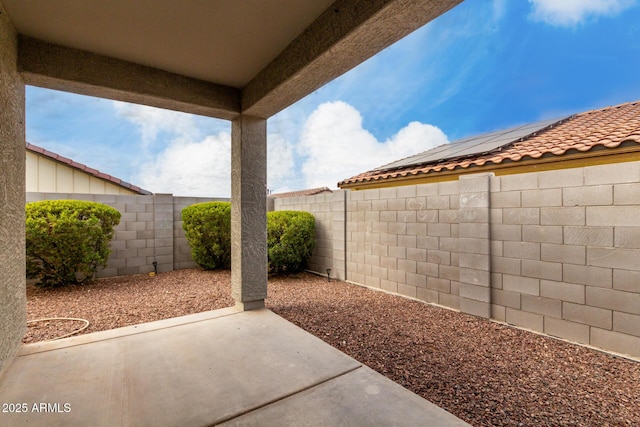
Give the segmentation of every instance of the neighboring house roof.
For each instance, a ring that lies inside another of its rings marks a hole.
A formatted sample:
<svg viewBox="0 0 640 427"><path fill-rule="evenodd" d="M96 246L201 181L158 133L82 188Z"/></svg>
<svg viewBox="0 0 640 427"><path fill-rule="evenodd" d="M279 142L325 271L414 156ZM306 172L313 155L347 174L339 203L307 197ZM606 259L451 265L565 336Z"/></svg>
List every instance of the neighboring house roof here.
<svg viewBox="0 0 640 427"><path fill-rule="evenodd" d="M273 194L269 195L269 197L276 198L283 198L303 196L307 196L319 194L326 192L333 192L327 187L321 187L317 188L296 191L288 192Z"/></svg>
<svg viewBox="0 0 640 427"><path fill-rule="evenodd" d="M498 174L521 173L529 170L544 170L584 166L590 164L640 160L640 101L581 113L562 119L552 120L459 140L349 178L337 184L341 188L376 187L399 184L404 181L408 184L420 180L426 181L454 179L461 174L494 171Z"/></svg>
<svg viewBox="0 0 640 427"><path fill-rule="evenodd" d="M71 168L78 170L95 177L137 193L141 195L151 195L152 193L139 187L97 170L50 151L43 148L27 142L26 149L31 152L45 157L65 165Z"/></svg>

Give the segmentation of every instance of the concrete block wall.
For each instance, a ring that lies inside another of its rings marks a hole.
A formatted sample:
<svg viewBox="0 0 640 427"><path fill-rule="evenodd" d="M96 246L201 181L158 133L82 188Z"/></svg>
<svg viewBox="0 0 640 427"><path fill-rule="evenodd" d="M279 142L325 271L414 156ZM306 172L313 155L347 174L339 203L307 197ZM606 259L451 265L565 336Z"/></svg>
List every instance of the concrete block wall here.
<svg viewBox="0 0 640 427"><path fill-rule="evenodd" d="M492 269L491 310L493 318L550 335L640 357L640 162L625 163L491 178L491 263Z"/></svg>
<svg viewBox="0 0 640 427"><path fill-rule="evenodd" d="M326 269L331 268L333 277L451 307L458 308L459 273L458 268L458 214L459 198L457 182L360 191L338 191L333 193L275 200L275 210L301 210L311 212L316 218L317 248L310 262L310 270L326 275Z"/></svg>
<svg viewBox="0 0 640 427"><path fill-rule="evenodd" d="M458 219L459 198L458 181L433 184L415 185L349 192L347 199L347 277L349 281L454 308L459 308L459 255L458 246L459 228Z"/></svg>
<svg viewBox="0 0 640 427"><path fill-rule="evenodd" d="M274 210L298 210L312 213L316 219L316 247L307 269L326 276L327 269L331 269L331 276L340 280L347 280L346 271L345 210L348 191L337 191L332 193L323 193L317 195L274 199Z"/></svg>
<svg viewBox="0 0 640 427"><path fill-rule="evenodd" d="M195 203L210 201L229 201L229 199L195 198L189 197L175 197L170 194L142 195L111 195L56 193L27 193L26 202L42 200L61 200L70 199L100 202L113 207L121 213L121 220L115 231L111 246L112 251L106 267L98 270L97 277L107 277L149 273L154 270L153 261L157 262L157 269L159 273L180 269L198 267L191 258L190 249L182 228L181 212L185 207Z"/></svg>
<svg viewBox="0 0 640 427"><path fill-rule="evenodd" d="M309 267L323 276L330 267L333 277L415 298L577 342L640 357L640 161L619 164L501 176L477 174L462 177L456 181L324 194L274 200L275 210L303 210L313 213L316 219L317 246ZM70 195L29 193L27 200L47 198L84 198L110 204L122 212L123 218L116 232L112 257L101 276L152 272L152 261L157 259L159 271L195 267L182 227L181 210L194 203L223 199L173 197L169 195L137 196Z"/></svg>
<svg viewBox="0 0 640 427"><path fill-rule="evenodd" d="M460 177L459 226L459 265L460 287L459 291L460 311L478 316L487 318L491 318L491 290L490 247L491 249L489 218L490 196L490 180L493 174L474 174L474 175Z"/></svg>
<svg viewBox="0 0 640 427"><path fill-rule="evenodd" d="M323 248L346 245L346 276L349 281L457 309L463 312L504 322L554 336L640 358L640 161L618 164L500 176L477 174L462 177L457 181L345 192L346 240L330 243L330 210L320 212L322 204L311 198L300 197L289 202L286 208L306 210L315 214ZM320 271L333 263L330 250L312 258Z"/></svg>

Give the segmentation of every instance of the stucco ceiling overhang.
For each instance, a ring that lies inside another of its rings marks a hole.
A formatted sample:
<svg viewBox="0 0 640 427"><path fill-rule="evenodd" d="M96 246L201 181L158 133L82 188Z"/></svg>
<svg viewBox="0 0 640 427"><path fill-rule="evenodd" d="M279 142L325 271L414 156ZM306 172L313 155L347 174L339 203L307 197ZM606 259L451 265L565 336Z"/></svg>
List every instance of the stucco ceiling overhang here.
<svg viewBox="0 0 640 427"><path fill-rule="evenodd" d="M285 108L456 5L462 0L264 0L194 0L177 2L172 0L0 0L19 34L19 68L27 84L150 105L232 120L241 113L267 118Z"/></svg>

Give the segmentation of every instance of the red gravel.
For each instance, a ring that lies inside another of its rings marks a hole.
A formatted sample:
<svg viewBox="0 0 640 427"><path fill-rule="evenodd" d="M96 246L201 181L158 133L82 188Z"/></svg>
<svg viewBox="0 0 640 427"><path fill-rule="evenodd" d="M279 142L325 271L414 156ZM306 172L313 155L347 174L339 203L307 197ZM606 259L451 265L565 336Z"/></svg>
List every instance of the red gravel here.
<svg viewBox="0 0 640 427"><path fill-rule="evenodd" d="M459 313L376 291L308 274L273 278L269 282L268 307L276 313L393 380L475 426L640 426L640 363ZM45 317L77 317L89 320L90 325L83 333L92 332L231 306L229 271L206 272L194 269L161 274L156 277L133 276L100 280L88 285L54 289L41 289L28 286L28 320ZM31 327L23 342L34 342L66 333L79 323L43 322Z"/></svg>

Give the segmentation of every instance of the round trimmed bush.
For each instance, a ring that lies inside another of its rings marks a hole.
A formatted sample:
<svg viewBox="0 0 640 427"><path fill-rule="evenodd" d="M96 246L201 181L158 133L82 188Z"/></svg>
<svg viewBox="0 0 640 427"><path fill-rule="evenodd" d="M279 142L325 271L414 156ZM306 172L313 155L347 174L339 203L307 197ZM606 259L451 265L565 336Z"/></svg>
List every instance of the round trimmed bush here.
<svg viewBox="0 0 640 427"><path fill-rule="evenodd" d="M98 266L106 266L110 251L109 245L114 233L114 227L119 224L121 214L116 209L100 203L74 200L53 200L28 203L26 207L26 249L27 263L26 268L27 278L39 280L38 284L42 286L62 286L67 284L80 283L92 279Z"/></svg>
<svg viewBox="0 0 640 427"><path fill-rule="evenodd" d="M183 227L190 247L193 260L203 268L209 270L219 268L228 270L231 266L231 202L206 202L192 205L183 209L182 213Z"/></svg>
<svg viewBox="0 0 640 427"><path fill-rule="evenodd" d="M269 269L273 273L285 272L290 273L301 271L305 268L315 246L315 219L313 215L307 212L299 211L276 211L267 213L267 234Z"/></svg>

